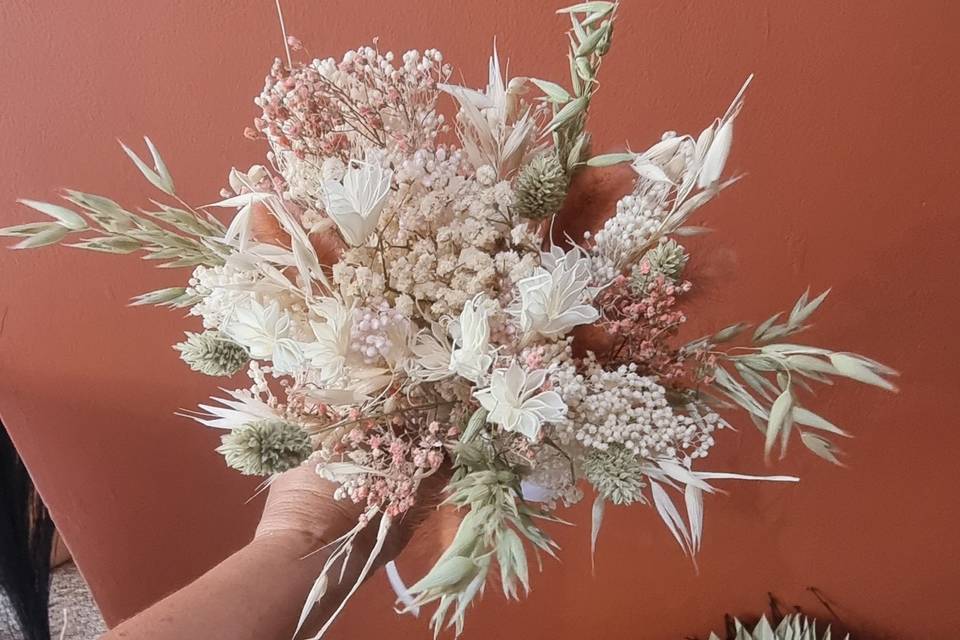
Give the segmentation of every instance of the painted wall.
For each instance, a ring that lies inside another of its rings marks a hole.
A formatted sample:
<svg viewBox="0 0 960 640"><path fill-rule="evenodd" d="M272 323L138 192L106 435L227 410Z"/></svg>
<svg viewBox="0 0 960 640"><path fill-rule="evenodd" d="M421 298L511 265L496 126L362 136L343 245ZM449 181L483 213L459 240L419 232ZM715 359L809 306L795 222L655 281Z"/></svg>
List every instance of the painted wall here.
<svg viewBox="0 0 960 640"><path fill-rule="evenodd" d="M855 432L846 469L831 467L796 448L779 470L803 476L799 486L737 485L707 501L706 537L697 574L649 510L610 510L598 552L596 576L590 577L587 526L555 532L565 551L562 563L547 562L526 605L506 605L492 589L470 619L468 638L677 638L720 625L723 611L745 614L764 607L767 590L817 611L804 587L819 586L853 625L899 638L948 638L960 627L957 489L958 292L956 187L960 162L956 36L960 4L946 1L677 2L626 0L592 118L597 150L648 146L667 128L696 132L725 107L748 73L758 74L739 122L730 167L748 177L707 209L702 219L718 232L695 243L694 331L704 331L787 308L805 287L835 287L811 339L872 355L904 372L900 396L848 385L822 393L824 415ZM215 452L216 434L173 415L214 393L216 382L188 373L169 346L195 324L176 313L124 306L136 292L180 283L186 274L158 271L139 261L57 248L34 252L0 251L0 409L109 621L115 623L199 574L249 539L260 502L246 503L255 486L226 470ZM240 135L254 114L252 99L281 43L271 2L8 0L0 4L0 164L0 224L13 224L33 218L14 198L46 198L63 185L111 195L130 206L145 205L150 192L114 142L148 133L163 151L181 192L196 204L214 201L230 167L258 162L264 149ZM315 56L337 55L378 35L383 48L438 47L470 83L481 85L493 35L513 74L563 79L564 20L552 14L555 2L286 0L288 24ZM369 584L339 626L341 637L427 637L424 621L394 618L384 579ZM764 473L758 433L742 419L743 430L724 434L710 467ZM587 504L569 515L586 524Z"/></svg>

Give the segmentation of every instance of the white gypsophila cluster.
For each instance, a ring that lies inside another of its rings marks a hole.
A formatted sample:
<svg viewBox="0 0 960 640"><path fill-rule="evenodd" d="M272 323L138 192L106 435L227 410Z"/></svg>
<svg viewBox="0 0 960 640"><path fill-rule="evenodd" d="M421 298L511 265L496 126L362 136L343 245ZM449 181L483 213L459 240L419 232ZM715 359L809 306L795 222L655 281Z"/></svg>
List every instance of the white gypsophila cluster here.
<svg viewBox="0 0 960 640"><path fill-rule="evenodd" d="M704 458L714 443L713 433L721 422L719 416L712 413L685 415L677 413L668 401L666 391L653 377L640 375L635 364L621 366L614 370L604 370L596 361L588 360L582 374L569 367L557 368L552 377L555 386L569 409L566 421L556 426L562 443L579 443L584 447L605 450L613 444L620 444L638 456L650 460L661 458Z"/></svg>
<svg viewBox="0 0 960 640"><path fill-rule="evenodd" d="M462 152L458 149L449 149L445 146L441 145L434 150L418 149L411 155L400 155L395 164L395 174L398 184L407 185L417 183L428 189L433 188L435 184L444 185L448 183L457 175L462 163Z"/></svg>
<svg viewBox="0 0 960 640"><path fill-rule="evenodd" d="M199 266L195 268L189 281L187 291L202 299L190 309L190 314L202 317L204 329L218 329L233 312L237 305L252 299L250 288L261 278L257 270L244 270L228 264L214 267Z"/></svg>
<svg viewBox="0 0 960 640"><path fill-rule="evenodd" d="M388 282L381 272L366 265L376 264L377 247L355 247L345 252L333 270L334 281L345 295L402 298L401 304L415 304L435 318L458 314L468 300L481 292L499 299L515 279L525 276L537 265L537 255L515 249L500 250L505 241L524 237L525 231L513 232L513 225L509 225L513 193L509 182L453 176L450 170L460 162L456 157L406 167L403 173L415 181L402 184L401 193L393 197L380 214L380 219L392 221L381 230L385 246L383 259L390 265Z"/></svg>

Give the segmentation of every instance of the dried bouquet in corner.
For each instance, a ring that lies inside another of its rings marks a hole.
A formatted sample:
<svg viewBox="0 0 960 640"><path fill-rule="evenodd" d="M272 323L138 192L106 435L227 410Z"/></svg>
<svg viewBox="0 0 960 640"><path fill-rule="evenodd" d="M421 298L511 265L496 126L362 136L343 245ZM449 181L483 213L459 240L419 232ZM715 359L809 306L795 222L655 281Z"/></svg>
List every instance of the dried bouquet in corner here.
<svg viewBox="0 0 960 640"><path fill-rule="evenodd" d="M850 633L834 636L831 623L820 621L806 614L801 607L795 605L791 613L784 614L780 608L780 603L773 594L768 594L770 606L770 618L765 614L760 616L751 627L730 614L725 615L726 629L724 640L852 640ZM839 616L817 587L808 587L808 591L813 594L830 614L835 622L840 622ZM711 633L707 640L722 640L717 634ZM687 636L684 640L697 640L691 636ZM823 631L818 632L818 623Z"/></svg>
<svg viewBox="0 0 960 640"><path fill-rule="evenodd" d="M587 116L602 59L610 52L617 3L593 1L560 10L571 18L568 84L526 77L505 78L495 51L484 89L450 85L451 68L436 49L397 55L366 46L336 58L296 62L300 41L286 37L286 57L275 61L255 102L260 112L246 134L267 144L266 164L229 172L229 186L215 204L193 207L177 196L171 175L149 139L152 167L124 145L135 166L166 197L135 213L107 198L71 190L62 194L67 206L22 199L22 203L54 219L2 229L24 249L59 243L106 253L143 253L163 266L193 268L184 285L143 294L133 302L188 309L204 328L175 347L192 370L225 377L245 370L251 382L200 408L196 421L224 431L220 452L241 473L269 476L305 463L341 485L337 496L366 506L353 532L339 541L306 606L317 601L359 529L378 521L378 539L415 504L419 483L442 468L453 468L446 499L464 515L454 540L431 571L400 598L406 611L436 601L431 625L462 630L467 607L496 573L508 599L529 588L528 552L554 554L557 548L540 523L557 519L556 510L579 500L587 483L595 494L591 540L595 544L605 505L652 505L685 553L696 554L701 540L704 495L721 479L794 481L784 476L758 477L708 469L703 463L727 423L723 411L739 409L764 433L766 455L797 437L814 454L837 463L832 437L848 435L803 403L811 387L840 376L891 390L892 369L860 355L800 344L797 338L827 294L801 296L789 312L776 314L750 332L740 323L686 344L678 343L684 298L694 285L683 277L689 255L679 241L698 230L687 221L734 180L722 176L744 90L721 116L696 136L668 133L646 151L588 157ZM636 183L597 233L574 238L553 232L553 219L563 204L571 179L582 167L630 163ZM451 97L458 109L452 138L438 102ZM221 209L233 213L226 224L213 214Z"/></svg>

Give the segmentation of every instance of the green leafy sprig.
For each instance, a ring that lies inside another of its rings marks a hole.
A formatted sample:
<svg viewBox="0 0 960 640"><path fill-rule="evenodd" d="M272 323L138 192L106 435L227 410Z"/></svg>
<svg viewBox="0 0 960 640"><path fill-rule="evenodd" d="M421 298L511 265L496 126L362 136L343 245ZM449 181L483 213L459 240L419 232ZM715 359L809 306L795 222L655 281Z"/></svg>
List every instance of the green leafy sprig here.
<svg viewBox="0 0 960 640"><path fill-rule="evenodd" d="M568 33L569 41L570 91L555 82L539 79L530 79L544 94L544 100L550 104L552 111L552 118L546 127L546 132L552 134L555 148L569 175L578 167L589 142L589 136L584 130L589 106L593 95L599 86L597 77L602 59L611 47L616 10L619 2L594 1L581 3L558 10L558 14L569 14L573 28Z"/></svg>
<svg viewBox="0 0 960 640"><path fill-rule="evenodd" d="M172 206L151 200L157 210L128 211L109 198L74 190L66 190L61 196L72 208L50 203L23 199L18 202L52 218L51 222L35 222L0 228L0 236L22 238L13 249L34 248L61 243L71 247L113 254L127 254L142 250L144 259L162 261L158 266L165 268L190 267L200 265L214 266L223 265L228 248L215 239L225 234L225 227L210 214L193 209L176 195L172 179L158 151L149 139L144 138L154 161L152 169L128 147L120 143L124 150L148 181L165 194L175 199L180 206ZM151 304L184 307L197 303L197 298L180 286L145 293L134 298L133 305Z"/></svg>
<svg viewBox="0 0 960 640"><path fill-rule="evenodd" d="M765 437L765 456L769 457L779 440L780 458L784 458L792 433L797 432L803 445L818 456L835 464L840 464L839 450L829 436L851 437L849 433L802 405L799 397L803 391L814 393L813 383L832 384L834 378L844 378L892 391L897 388L887 379L897 375L897 371L859 354L779 341L809 329L807 321L828 295L829 289L811 300L808 291L801 296L783 321L783 312L773 315L757 327L745 346L738 346L722 351L716 347L739 336L749 326L743 323L732 325L713 335L688 344L686 350L708 349L717 359L716 366L702 373L711 383L709 387L746 412Z"/></svg>
<svg viewBox="0 0 960 640"><path fill-rule="evenodd" d="M532 545L539 561L539 550L555 557L556 543L536 524L535 520L560 521L528 505L522 498L520 478L515 469L497 458L486 433L482 433L487 411L480 409L470 419L455 452L457 467L447 489L450 494L445 503L467 511L452 542L429 572L410 589L414 607L435 601L439 604L430 621L436 637L444 627L454 626L458 636L463 630L466 609L478 594L482 594L495 563L499 570L501 586L507 598L518 599L519 588L529 593L529 571L524 541Z"/></svg>

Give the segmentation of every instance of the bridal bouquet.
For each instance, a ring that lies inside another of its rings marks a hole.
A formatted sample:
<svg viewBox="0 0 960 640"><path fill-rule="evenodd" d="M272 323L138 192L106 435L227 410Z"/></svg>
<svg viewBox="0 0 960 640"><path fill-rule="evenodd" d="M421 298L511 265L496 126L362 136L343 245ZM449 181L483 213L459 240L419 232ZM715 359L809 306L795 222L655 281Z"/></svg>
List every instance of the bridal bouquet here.
<svg viewBox="0 0 960 640"><path fill-rule="evenodd" d="M438 50L383 53L375 46L350 51L341 57L298 62L299 40L285 37L286 57L275 61L255 102L259 113L245 135L267 143L265 164L230 171L227 186L216 203L193 208L178 196L170 172L148 138L152 166L125 145L124 151L163 197L136 213L105 197L67 190L65 206L29 200L20 201L54 220L4 228L24 249L57 243L114 254L143 253L163 266L193 268L183 285L143 294L133 302L184 308L203 326L175 347L190 368L212 376L246 375L249 379L192 415L199 422L223 431L221 453L238 472L266 477L306 463L339 484L338 497L365 506L357 527L338 542L306 605L317 602L363 526L377 527L378 541L365 567L372 567L389 527L416 504L419 484L434 473L450 474L445 499L463 515L455 538L430 572L400 596L406 611L436 601L432 626L462 628L467 607L495 574L507 598L529 589L529 552L555 554L556 545L540 525L590 490L594 497L592 541L595 545L605 505L652 505L685 553L695 554L702 538L703 496L723 479L796 480L710 470L704 461L728 424L725 411L740 410L763 434L765 454L783 454L792 439L831 463L839 461L832 437L849 435L805 405L812 386L840 377L891 389L892 370L863 356L802 344L796 341L827 294L801 296L793 307L753 328L738 323L693 341L679 342L688 292L684 237L704 231L689 222L697 211L737 179L723 177L743 90L724 113L696 136L667 133L646 151L591 155L586 123L602 61L610 49L617 3L592 1L560 10L571 18L568 82L505 76L494 51L486 86L478 89L450 84L452 70ZM570 238L555 221L578 171L622 163L632 166L636 182L597 232ZM443 101L457 110L453 121L443 116Z"/></svg>

